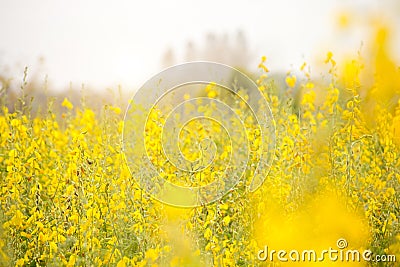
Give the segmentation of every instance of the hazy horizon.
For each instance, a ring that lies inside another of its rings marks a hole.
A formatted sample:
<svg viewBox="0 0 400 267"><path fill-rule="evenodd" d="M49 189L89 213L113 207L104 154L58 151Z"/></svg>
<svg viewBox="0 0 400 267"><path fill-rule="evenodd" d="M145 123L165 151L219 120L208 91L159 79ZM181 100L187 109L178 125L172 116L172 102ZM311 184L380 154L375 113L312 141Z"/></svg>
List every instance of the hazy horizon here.
<svg viewBox="0 0 400 267"><path fill-rule="evenodd" d="M392 1L320 1L316 0L288 1L268 1L254 0L246 2L232 1L221 1L213 2L209 0L200 2L188 1L150 1L146 2L124 1L115 2L111 5L104 1L79 1L57 2L46 0L38 2L18 0L14 1L0 0L0 29L2 36L0 43L0 69L2 74L18 79L22 78L23 68L28 65L30 76L35 75L44 80L47 74L51 86L57 90L71 86L78 89L82 83L91 88L102 89L120 84L125 89L137 88L153 75L163 69L161 60L168 48L175 52L175 63L183 63L186 44L190 41L198 48L204 47L207 34L212 33L218 36L226 35L232 39L241 30L245 35L248 49L251 53L250 65L256 67L261 56L266 54L271 71L285 71L298 66L304 61L313 62L329 50L340 53L356 52L366 37L362 30L344 35L337 30L338 17L343 10L353 10L358 13L355 17L361 19L362 14L385 8L385 4L396 6L388 12L387 19L395 19L399 7ZM209 58L200 54L196 59L200 60Z"/></svg>

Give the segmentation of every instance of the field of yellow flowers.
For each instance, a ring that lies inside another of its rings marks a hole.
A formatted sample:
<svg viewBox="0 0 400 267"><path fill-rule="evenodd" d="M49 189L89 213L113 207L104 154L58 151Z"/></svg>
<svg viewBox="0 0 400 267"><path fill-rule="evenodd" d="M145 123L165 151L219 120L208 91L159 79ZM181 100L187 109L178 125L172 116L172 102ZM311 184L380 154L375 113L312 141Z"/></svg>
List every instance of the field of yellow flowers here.
<svg viewBox="0 0 400 267"><path fill-rule="evenodd" d="M246 182L240 182L222 198L210 204L192 208L179 208L160 203L141 189L127 167L122 149L121 138L124 126L121 107L107 105L97 114L85 102L78 108L66 98L58 108L49 100L41 115L33 116L29 111L28 97L23 94L12 113L3 105L0 117L0 266L282 266L399 266L394 262L345 262L340 261L282 262L262 261L258 258L260 249L293 250L337 248L336 240L345 239L347 248L362 250L368 249L375 255L395 255L400 261L400 68L391 59L385 48L385 28L376 32L376 41L368 59L360 56L338 63L331 52L327 53L323 68L327 70L323 80L312 80L310 72L311 68L305 63L298 69L301 74L287 73L285 88L279 88L268 75L267 61L264 57L259 66L261 73L257 82L258 88L269 103L276 123L276 147L273 164L262 186L256 192L248 192ZM211 170L207 168L205 177L179 177L166 175L166 179L182 184L209 183L224 164L222 155ZM150 155L156 158L159 152L155 141L149 138ZM255 135L251 149L256 151L259 144ZM157 122L149 125L151 131L158 132ZM215 97L219 94L211 90L208 96ZM197 157L190 150L186 157ZM162 167L163 162L155 161L155 165ZM188 125L197 130L199 124ZM194 136L183 136L184 141ZM203 132L197 131L200 139ZM229 152L229 146L222 146Z"/></svg>

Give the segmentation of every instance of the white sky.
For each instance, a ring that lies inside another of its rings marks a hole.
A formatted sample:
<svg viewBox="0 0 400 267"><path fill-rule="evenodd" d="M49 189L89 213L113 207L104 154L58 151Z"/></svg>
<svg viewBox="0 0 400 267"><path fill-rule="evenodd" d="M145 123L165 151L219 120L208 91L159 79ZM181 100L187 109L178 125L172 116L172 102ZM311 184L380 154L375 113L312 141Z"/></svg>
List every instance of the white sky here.
<svg viewBox="0 0 400 267"><path fill-rule="evenodd" d="M369 0L365 1L325 0L277 0L271 1L255 0L243 1L223 0L181 1L177 0L159 1L152 0L148 1L125 0L121 1L91 0L72 0L66 1L44 0L0 0L0 72L7 64L9 75L22 80L23 67L27 65L32 73L43 77L47 74L53 88L68 87L70 83L78 89L83 82L90 87L99 89L120 84L128 90L139 86L154 74L161 70L160 59L168 46L179 52L183 50L188 40L203 41L207 32L235 34L239 28L245 32L250 47L256 51L256 59L265 54L268 58L268 66L273 70L289 70L292 64L296 66L318 53L324 54L329 49L356 50L361 42L364 35L355 32L346 37L340 37L335 29L334 21L337 14L345 6L351 5L360 13L373 9L387 1ZM41 67L37 60L42 56L46 60ZM396 9L387 13L400 15L397 4Z"/></svg>

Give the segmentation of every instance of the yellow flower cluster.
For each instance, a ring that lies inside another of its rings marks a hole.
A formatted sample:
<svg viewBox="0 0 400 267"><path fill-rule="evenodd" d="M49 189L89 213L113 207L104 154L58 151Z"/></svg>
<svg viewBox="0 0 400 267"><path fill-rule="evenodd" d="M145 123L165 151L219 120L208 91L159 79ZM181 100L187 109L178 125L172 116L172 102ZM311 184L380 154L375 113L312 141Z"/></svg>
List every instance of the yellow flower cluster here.
<svg viewBox="0 0 400 267"><path fill-rule="evenodd" d="M376 254L395 254L400 260L400 112L399 89L400 71L395 69L385 54L379 54L378 60L367 69L360 58L341 64L335 61L333 53L329 52L325 64L330 68L328 81L313 81L303 65L299 70L306 75L287 75L285 88L280 88L268 77L265 56L260 64L261 75L256 83L270 105L276 121L276 148L274 162L264 183L257 191L250 193L247 189L247 178L254 176L254 165L260 158L259 150L264 141L253 117L243 115L246 132L242 133L230 132L230 137L237 143L248 141L250 151L247 171L242 180L221 199L209 205L188 209L177 208L162 204L140 189L125 163L121 145L121 136L124 126L120 108L106 105L98 115L88 108L79 108L66 99L61 103L66 114L58 114L49 109L45 116L33 118L22 112L11 113L3 106L0 118L0 265L11 266L268 266L269 262L260 262L256 253L266 245L279 249L325 249L334 246L338 238L345 238L352 249L369 249ZM206 185L218 178L223 170L229 168L229 158L236 153L224 137L224 130L217 122L190 121L179 135L182 157L193 164L192 169L206 166L203 173L183 176L177 175L176 168L163 153L161 134L165 117L155 109L147 119L144 141L149 159L155 168L162 170L163 179L186 186ZM211 165L203 161L209 159L203 152L210 142L197 142L213 138L217 153ZM221 98L224 94L211 83L206 89L207 98ZM187 106L189 110L196 108L211 115L215 112L213 105L198 103L199 107ZM365 80L363 74L376 71L376 81ZM383 33L379 31L377 52L382 53ZM244 107L230 102L231 108L240 115ZM238 94L245 100L251 98L251 93L242 89ZM321 266L342 266L342 262L321 262ZM295 266L310 266L311 263L300 263ZM351 266L366 266L361 261ZM281 266L291 266L289 261Z"/></svg>

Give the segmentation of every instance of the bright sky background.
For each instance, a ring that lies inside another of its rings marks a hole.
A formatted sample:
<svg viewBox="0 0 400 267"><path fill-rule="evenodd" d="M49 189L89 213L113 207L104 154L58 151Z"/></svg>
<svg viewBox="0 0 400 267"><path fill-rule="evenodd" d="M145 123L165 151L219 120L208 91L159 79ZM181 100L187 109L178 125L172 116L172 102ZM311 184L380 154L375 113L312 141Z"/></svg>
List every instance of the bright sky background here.
<svg viewBox="0 0 400 267"><path fill-rule="evenodd" d="M362 30L343 36L339 34L335 22L338 14L349 5L360 14L379 8L385 9L385 3L396 0L361 0L353 1L337 0L276 0L272 1L254 0L243 1L223 0L181 1L177 0L159 1L152 0L148 1L125 0L121 1L91 0L73 0L65 1L43 0L0 0L0 71L4 72L6 66L7 74L21 80L24 66L28 66L32 75L36 74L44 78L47 73L52 88L66 88L71 83L77 89L83 83L92 88L102 89L120 84L126 89L130 90L141 85L154 74L161 70L161 58L167 47L171 47L178 52L183 50L187 41L203 42L207 32L235 34L239 28L245 32L250 48L256 51L255 60L266 54L269 66L271 70L288 70L293 65L300 65L305 60L311 61L312 56L319 53L323 56L328 49L356 51L363 40ZM389 8L386 13L400 17L399 4L394 8ZM44 64L39 64L39 57L44 57Z"/></svg>

